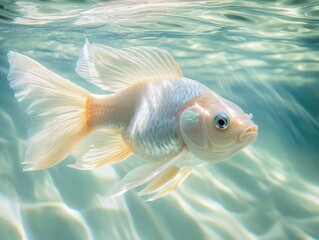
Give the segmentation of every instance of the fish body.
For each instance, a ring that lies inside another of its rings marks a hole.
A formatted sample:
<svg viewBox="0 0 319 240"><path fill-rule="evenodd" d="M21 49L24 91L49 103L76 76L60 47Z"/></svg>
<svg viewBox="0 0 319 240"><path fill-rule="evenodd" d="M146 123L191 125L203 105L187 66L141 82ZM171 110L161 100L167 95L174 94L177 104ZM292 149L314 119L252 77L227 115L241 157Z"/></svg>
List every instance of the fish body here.
<svg viewBox="0 0 319 240"><path fill-rule="evenodd" d="M91 44L87 41L81 50L75 71L85 79L107 92L101 95L95 94L50 71L37 62L21 54L8 52L10 67L8 79L18 101L33 123L28 132L28 142L23 170L39 170L53 166L70 155L76 158L76 162L68 166L83 170L91 170L123 161L134 154L146 160L146 164L130 171L109 193L108 197L116 196L145 183L150 182L138 195L157 194L148 200L154 200L168 194L177 188L187 177L195 166L207 162L218 162L228 158L256 140L258 127L251 120L252 116L244 113L242 109L235 104L223 98L199 82L184 77L172 56L163 49L145 47L137 47L122 49L116 49L103 45Z"/></svg>
<svg viewBox="0 0 319 240"><path fill-rule="evenodd" d="M181 111L190 101L206 92L210 91L207 87L193 80L185 78L181 78L174 81L167 81L163 80L151 81L143 81L132 86L129 86L123 90L110 96L92 96L91 105L91 109L94 122L91 123L93 128L99 128L104 127L118 130L121 134L124 141L135 154L151 162L158 161L167 161L182 151L184 144L178 130L178 119ZM113 102L112 106L109 102Z"/></svg>

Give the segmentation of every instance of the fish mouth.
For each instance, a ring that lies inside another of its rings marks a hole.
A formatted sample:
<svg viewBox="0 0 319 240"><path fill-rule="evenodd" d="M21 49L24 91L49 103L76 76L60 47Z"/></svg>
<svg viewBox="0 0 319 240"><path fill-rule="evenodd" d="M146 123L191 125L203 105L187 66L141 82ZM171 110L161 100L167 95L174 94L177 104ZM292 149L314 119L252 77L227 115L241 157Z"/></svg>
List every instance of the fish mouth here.
<svg viewBox="0 0 319 240"><path fill-rule="evenodd" d="M250 142L250 143L254 141L256 138L258 134L258 126L254 124L254 125L248 127L242 132L244 133L241 133L239 137L239 141L241 141Z"/></svg>

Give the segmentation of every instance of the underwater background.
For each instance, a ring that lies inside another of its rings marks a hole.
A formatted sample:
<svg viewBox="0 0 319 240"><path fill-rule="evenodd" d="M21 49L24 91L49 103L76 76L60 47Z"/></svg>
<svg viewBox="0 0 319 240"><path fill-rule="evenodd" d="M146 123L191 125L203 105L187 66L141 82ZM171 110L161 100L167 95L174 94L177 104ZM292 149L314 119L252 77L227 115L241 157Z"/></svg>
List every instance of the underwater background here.
<svg viewBox="0 0 319 240"><path fill-rule="evenodd" d="M0 0L0 240L28 239L33 240L64 239L68 240L97 239L222 239L319 239L319 0L243 1L228 0L204 1L30 1ZM248 113L253 113L253 120L259 127L259 136L254 144L232 158L217 164L208 164L197 167L177 191L167 197L148 203L133 190L122 196L106 201L101 199L124 174L141 162L134 157L113 167L107 167L93 171L79 171L65 166L75 160L71 157L54 167L44 171L23 172L21 163L24 159L27 131L30 124L17 104L7 80L8 69L7 52L13 50L31 57L58 74L96 93L103 92L78 76L74 71L79 51L87 38L91 43L98 43L118 48L134 46L151 46L165 49L175 58L185 76L200 81L222 96L239 105Z"/></svg>

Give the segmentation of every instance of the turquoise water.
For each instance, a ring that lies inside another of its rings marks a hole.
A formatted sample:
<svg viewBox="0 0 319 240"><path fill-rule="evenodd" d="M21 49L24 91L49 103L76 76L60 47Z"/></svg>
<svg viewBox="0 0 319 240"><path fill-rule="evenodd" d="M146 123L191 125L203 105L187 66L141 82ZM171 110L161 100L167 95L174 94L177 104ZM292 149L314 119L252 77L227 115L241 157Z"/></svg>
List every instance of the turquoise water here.
<svg viewBox="0 0 319 240"><path fill-rule="evenodd" d="M2 0L0 6L0 240L37 239L41 240L60 239L238 239L319 239L319 149L319 2L295 0L277 1L150 1L104 1L12 1ZM91 42L109 45L117 48L142 45L160 47L170 52L181 67L184 76L200 81L221 95L236 103L246 111L254 113L254 122L259 125L259 135L256 142L238 155L218 164L209 164L197 167L177 191L171 195L153 202L138 197L135 190L109 201L101 201L101 197L130 169L139 162L133 158L116 166L93 171L79 171L65 167L72 161L71 157L51 169L34 172L23 172L21 163L24 157L27 129L30 124L19 108L7 81L8 66L6 54L11 50L27 55L60 75L97 93L102 91L80 78L74 71L80 49L86 38Z"/></svg>

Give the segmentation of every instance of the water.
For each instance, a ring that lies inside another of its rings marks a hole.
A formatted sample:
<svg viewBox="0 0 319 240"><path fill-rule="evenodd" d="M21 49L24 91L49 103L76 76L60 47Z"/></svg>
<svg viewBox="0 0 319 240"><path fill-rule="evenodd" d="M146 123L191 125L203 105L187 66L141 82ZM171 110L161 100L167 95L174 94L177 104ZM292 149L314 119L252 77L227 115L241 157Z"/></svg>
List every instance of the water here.
<svg viewBox="0 0 319 240"><path fill-rule="evenodd" d="M176 2L160 1L110 1L106 2L90 1L18 1L2 0L0 7L0 221L0 239L69 239L296 239L319 239L319 161L318 157L319 129L319 2L294 0L276 1L180 1ZM76 75L74 71L79 51L86 38L95 43L106 44L117 48L143 45L164 48L175 57L185 76L202 82L221 95L236 103L246 111L254 113L254 120L259 126L259 137L253 145L231 159L218 164L209 164L198 167L174 194L154 202L148 202L136 196L135 190L108 202L101 202L100 198L130 169L137 163L135 158L115 166L91 172L73 170L66 167L71 158L48 170L33 172L23 172L20 164L23 160L26 140L26 133L29 123L20 110L6 79L8 71L7 52L13 50L31 57L57 73L97 93L102 92Z"/></svg>

